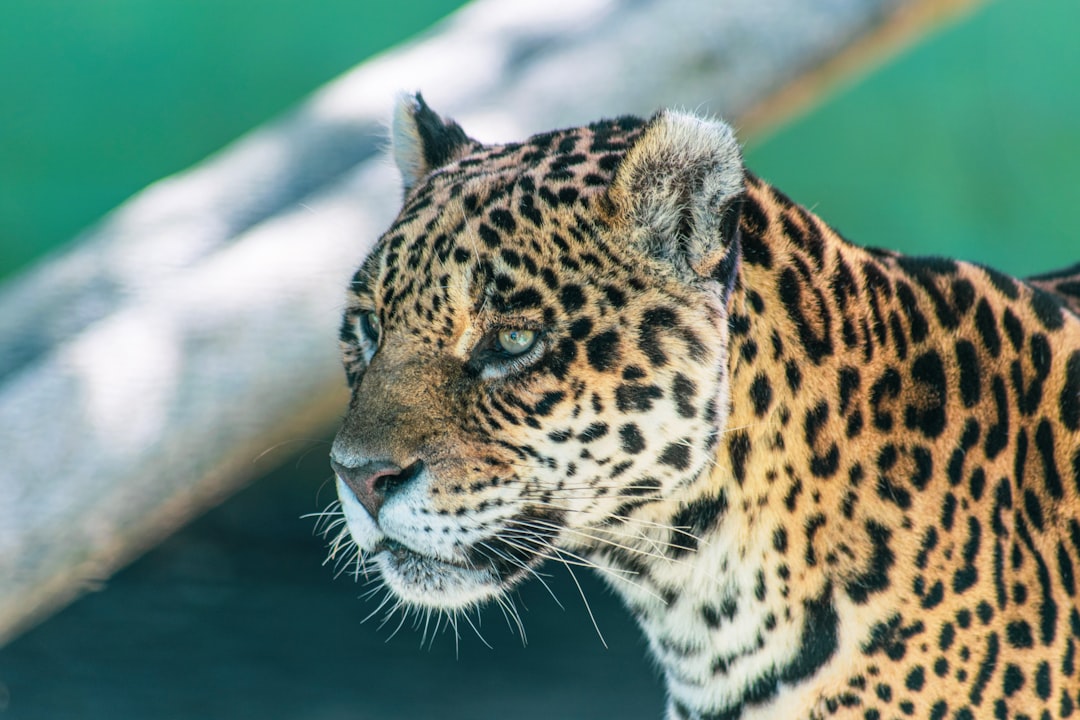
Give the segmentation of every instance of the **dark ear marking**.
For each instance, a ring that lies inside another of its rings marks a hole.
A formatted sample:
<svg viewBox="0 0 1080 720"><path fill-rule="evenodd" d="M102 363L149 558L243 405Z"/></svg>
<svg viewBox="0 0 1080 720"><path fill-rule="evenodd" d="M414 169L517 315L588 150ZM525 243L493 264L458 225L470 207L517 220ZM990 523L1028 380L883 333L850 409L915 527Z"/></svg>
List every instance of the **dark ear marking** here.
<svg viewBox="0 0 1080 720"><path fill-rule="evenodd" d="M724 254L707 272L708 276L721 286L722 302L726 303L734 286L741 263L741 237L740 222L741 212L744 196L740 195L731 201L723 211L723 216L721 220L720 235L724 240Z"/></svg>
<svg viewBox="0 0 1080 720"><path fill-rule="evenodd" d="M456 122L443 119L427 105L421 93L400 95L393 117L392 134L395 161L402 174L404 187L406 192L431 171L452 161L463 154L465 150L476 145Z"/></svg>
<svg viewBox="0 0 1080 720"><path fill-rule="evenodd" d="M460 126L454 121L445 121L428 106L419 92L415 94L416 109L413 114L413 119L422 140L423 156L430 169L439 167L451 161L458 150L470 141Z"/></svg>

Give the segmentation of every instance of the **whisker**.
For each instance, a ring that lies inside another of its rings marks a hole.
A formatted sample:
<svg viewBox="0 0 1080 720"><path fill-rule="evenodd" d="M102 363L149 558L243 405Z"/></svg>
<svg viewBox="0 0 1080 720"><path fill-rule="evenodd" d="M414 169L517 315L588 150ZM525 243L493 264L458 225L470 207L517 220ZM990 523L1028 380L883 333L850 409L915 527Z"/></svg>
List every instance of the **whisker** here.
<svg viewBox="0 0 1080 720"><path fill-rule="evenodd" d="M456 609L448 612L447 618L451 627L453 628L455 649L455 659L459 659L460 655L459 651L460 649L459 645L460 635L457 620L458 611Z"/></svg>
<svg viewBox="0 0 1080 720"><path fill-rule="evenodd" d="M543 541L545 548L556 554L556 556L539 552L535 555L543 558L561 562L565 565L574 565L591 569L624 582L662 601L662 597L639 583L633 581L628 576L639 574L630 570L605 567L571 551L551 545L549 542ZM500 533L500 539L512 545L504 533ZM521 549L531 550L529 547Z"/></svg>
<svg viewBox="0 0 1080 720"><path fill-rule="evenodd" d="M613 547L632 553L675 564L684 564L679 559L629 546L618 542L589 533L584 530L567 527L541 520L527 521L512 518L507 521L517 525L529 526L539 530L553 530L565 532L583 537L605 545Z"/></svg>
<svg viewBox="0 0 1080 720"><path fill-rule="evenodd" d="M385 642L388 643L392 640L401 629L409 615L409 610L407 605L399 601L388 613L388 620L394 612L400 609L401 613L401 618L398 624L386 639ZM379 629L382 629L382 624L380 624Z"/></svg>
<svg viewBox="0 0 1080 720"><path fill-rule="evenodd" d="M479 541L477 544L481 553L486 549L498 555L498 556L527 571L538 580L559 607L564 610L565 609L544 578L538 571L521 560L505 554L483 541ZM527 550L529 549L519 546L515 546L521 549Z"/></svg>
<svg viewBox="0 0 1080 720"><path fill-rule="evenodd" d="M522 641L523 646L527 646L528 642L522 619L511 597L500 595L495 597L512 632L515 625ZM514 625L510 625L511 618L513 619Z"/></svg>
<svg viewBox="0 0 1080 720"><path fill-rule="evenodd" d="M252 463L257 462L268 454L286 445L297 443L309 443L313 445L313 448L310 448L304 453L309 452L320 444L328 446L331 444L324 439L318 438L293 438L295 439L286 440L273 444L258 454L252 459ZM303 460L304 454L297 461Z"/></svg>
<svg viewBox="0 0 1080 720"><path fill-rule="evenodd" d="M423 615L423 624L422 633L420 641L420 648L423 648L428 636L428 632L432 613L432 607L425 607Z"/></svg>
<svg viewBox="0 0 1080 720"><path fill-rule="evenodd" d="M440 608L436 616L436 623L428 644L429 651L433 646L435 638L439 633L440 629L445 632L445 628L443 625L444 620L448 620L448 612Z"/></svg>
<svg viewBox="0 0 1080 720"><path fill-rule="evenodd" d="M361 624L365 623L382 610L391 600L395 598L393 591L381 585L373 590L372 595L380 589L385 589L386 591L381 602L379 603L377 607L361 620ZM394 612L393 611L396 606L391 607L390 612ZM384 619L379 628L387 621Z"/></svg>
<svg viewBox="0 0 1080 720"><path fill-rule="evenodd" d="M608 645L599 627L594 614L584 592L584 591L570 565L563 562L566 568L578 590L594 628L603 646L607 649ZM556 547L554 552L561 554Z"/></svg>
<svg viewBox="0 0 1080 720"><path fill-rule="evenodd" d="M367 601L377 593L385 587L381 584L375 584L375 586L366 591L358 597L362 600Z"/></svg>
<svg viewBox="0 0 1080 720"><path fill-rule="evenodd" d="M489 649L493 649L480 632L478 627L479 619L479 613L477 617L477 624L474 624L470 618L467 610L462 612L462 616L466 621L483 644Z"/></svg>
<svg viewBox="0 0 1080 720"><path fill-rule="evenodd" d="M605 517L629 524L634 523L662 530L672 531L703 544L704 539L690 532L690 526L676 526L620 514L608 513ZM566 512L578 512L577 509L549 502L531 500L530 504L539 507L545 507ZM593 529L612 533L617 532L598 526L589 526ZM667 498L654 498L658 500ZM676 546L678 544L670 544Z"/></svg>

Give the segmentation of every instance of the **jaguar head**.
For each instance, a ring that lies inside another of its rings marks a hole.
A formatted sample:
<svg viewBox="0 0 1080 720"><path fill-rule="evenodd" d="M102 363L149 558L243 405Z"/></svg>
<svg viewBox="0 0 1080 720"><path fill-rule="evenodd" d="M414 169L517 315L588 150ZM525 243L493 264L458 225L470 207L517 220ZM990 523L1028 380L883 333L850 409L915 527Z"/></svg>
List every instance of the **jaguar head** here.
<svg viewBox="0 0 1080 720"><path fill-rule="evenodd" d="M405 181L404 207L352 279L340 336L352 399L331 453L343 515L364 567L374 569L397 597L412 605L446 609L467 607L510 589L547 559L587 563L591 554L656 540L665 529L649 520L651 508L676 502L709 472L728 413L728 301L739 270L739 202L745 183L739 148L728 125L666 111L647 121L629 117L535 136L521 143L482 145L430 110L418 94L400 99L393 121L394 156Z"/></svg>

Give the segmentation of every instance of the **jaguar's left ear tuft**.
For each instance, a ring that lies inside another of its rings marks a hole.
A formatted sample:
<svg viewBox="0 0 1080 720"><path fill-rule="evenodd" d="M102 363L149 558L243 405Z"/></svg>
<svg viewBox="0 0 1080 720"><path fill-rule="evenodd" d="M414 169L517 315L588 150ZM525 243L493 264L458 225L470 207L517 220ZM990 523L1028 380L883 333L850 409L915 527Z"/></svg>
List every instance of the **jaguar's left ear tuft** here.
<svg viewBox="0 0 1080 720"><path fill-rule="evenodd" d="M731 127L722 122L673 111L664 111L654 117L628 151L618 168L608 194L616 221L625 224L631 242L641 247L651 256L671 263L677 273L717 281L726 286L732 284L739 259L738 227L742 197L745 191L745 175L740 149Z"/></svg>
<svg viewBox="0 0 1080 720"><path fill-rule="evenodd" d="M402 175L404 188L407 192L431 171L448 163L459 157L468 149L476 145L456 122L444 120L427 105L421 94L417 93L404 93L398 97L393 116L392 130L393 156Z"/></svg>

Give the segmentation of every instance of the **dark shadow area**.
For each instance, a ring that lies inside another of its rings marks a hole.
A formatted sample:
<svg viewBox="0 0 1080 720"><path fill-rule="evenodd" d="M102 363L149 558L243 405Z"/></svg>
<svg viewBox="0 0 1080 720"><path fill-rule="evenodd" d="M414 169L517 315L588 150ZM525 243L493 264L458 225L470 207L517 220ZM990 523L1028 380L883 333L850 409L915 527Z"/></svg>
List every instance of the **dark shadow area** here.
<svg viewBox="0 0 1080 720"><path fill-rule="evenodd" d="M333 497L323 445L228 500L111 579L103 590L87 596L0 651L0 716L5 720L167 718L348 718L382 720L394 718L661 718L663 711L662 687L646 656L645 641L617 599L587 570L576 571L609 647L603 648L575 586L562 567L546 566L551 588L566 608L561 610L537 580L524 585L515 598L529 638L525 648L496 607L484 609L479 630L493 649L486 647L463 621L456 658L453 631L440 632L429 649L409 622L391 639L398 617L379 628L380 615L362 623L379 599L358 599L366 588L320 564L327 544L311 533L315 520L299 516L322 509Z"/></svg>

